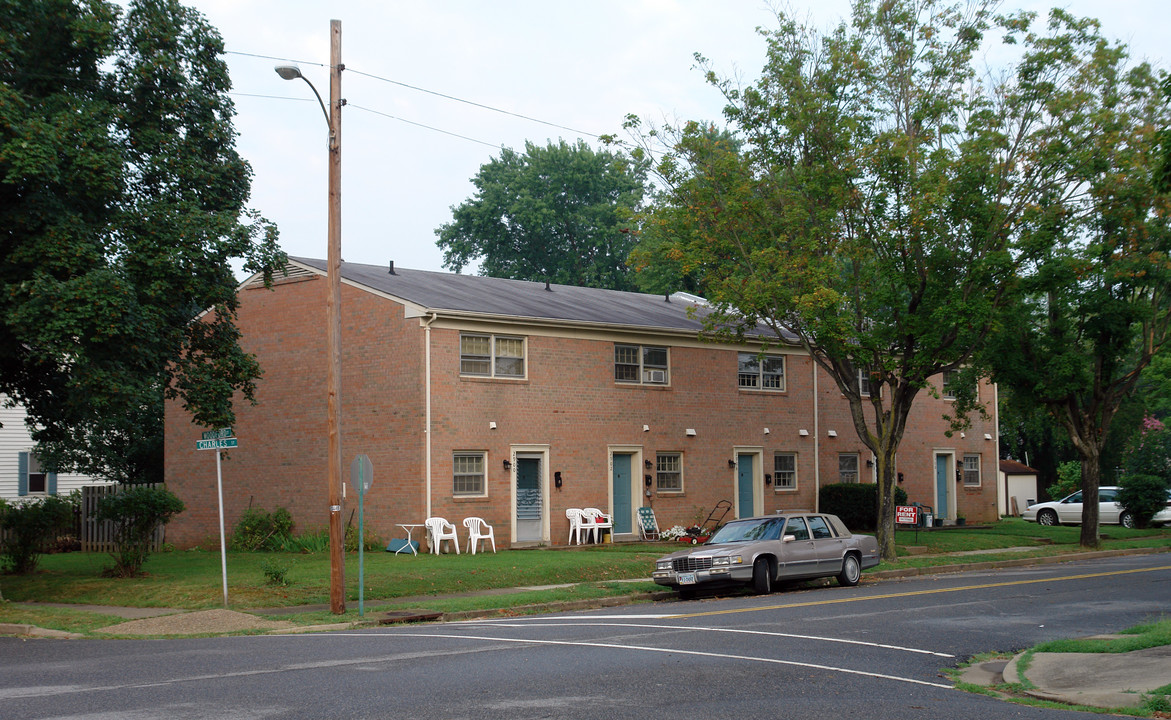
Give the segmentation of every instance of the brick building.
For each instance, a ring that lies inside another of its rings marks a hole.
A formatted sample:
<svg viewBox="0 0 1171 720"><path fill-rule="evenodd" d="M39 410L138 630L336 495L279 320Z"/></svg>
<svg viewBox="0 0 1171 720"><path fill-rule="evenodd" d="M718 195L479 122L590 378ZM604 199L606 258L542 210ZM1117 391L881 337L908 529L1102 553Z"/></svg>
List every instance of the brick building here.
<svg viewBox="0 0 1171 720"><path fill-rule="evenodd" d="M686 295L660 296L342 263L342 447L347 479L351 459L364 452L374 464L374 484L364 501L366 526L385 539L402 534L398 526L438 514L454 522L475 514L494 526L500 546L567 543L566 508L587 506L613 513L616 538L637 537L636 508L651 505L663 527L703 520L721 499L732 503L730 517L769 514L781 509L816 508L819 486L840 481L873 482L873 459L855 435L845 398L797 345L782 343L761 360L759 344L729 345L699 340L701 300ZM223 463L225 514L229 528L248 506L290 509L300 530L327 526L325 261L293 258L272 291L255 279L242 283L239 322L244 348L257 356L263 370L256 407L238 401L235 432L240 442ZM897 463L911 500L935 507L937 517L992 521L998 515L996 419L979 420L963 435L946 436L946 387L941 398L920 394ZM202 430L172 401L166 413L166 479L188 508L168 526L168 539L183 547L213 538L218 528L214 455L194 449ZM981 398L995 414L994 387L981 386ZM357 510L356 497L350 487L344 520Z"/></svg>

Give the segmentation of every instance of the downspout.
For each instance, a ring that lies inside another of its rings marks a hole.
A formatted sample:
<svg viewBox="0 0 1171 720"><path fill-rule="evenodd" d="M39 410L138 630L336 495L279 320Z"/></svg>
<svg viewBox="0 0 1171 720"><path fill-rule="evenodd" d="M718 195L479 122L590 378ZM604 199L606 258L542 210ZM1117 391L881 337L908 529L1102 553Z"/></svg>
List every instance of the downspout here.
<svg viewBox="0 0 1171 720"><path fill-rule="evenodd" d="M820 494L820 445L819 422L818 383L817 379L818 365L810 354L810 360L812 368L813 418L814 450L815 476L815 487L814 512L820 512L819 504Z"/></svg>
<svg viewBox="0 0 1171 720"><path fill-rule="evenodd" d="M437 313L431 312L424 324L425 334L425 481L425 518L432 517L431 501L432 497L432 436L431 431L432 423L431 362L431 324L437 319Z"/></svg>

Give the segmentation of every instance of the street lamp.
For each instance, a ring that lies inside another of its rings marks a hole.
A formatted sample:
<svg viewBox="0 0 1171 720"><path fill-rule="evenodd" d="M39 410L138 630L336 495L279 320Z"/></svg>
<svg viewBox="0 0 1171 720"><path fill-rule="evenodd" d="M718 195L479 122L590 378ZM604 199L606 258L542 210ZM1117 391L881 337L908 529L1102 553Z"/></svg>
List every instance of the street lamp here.
<svg viewBox="0 0 1171 720"><path fill-rule="evenodd" d="M327 294L326 306L327 322L327 390L329 531L331 564L330 603L333 614L345 613L344 586L344 547L341 512L341 481L342 465L340 427L341 363L340 296L341 231L340 196L341 164L340 132L341 122L341 72L344 68L341 59L341 21L334 19L331 23L330 98L328 111L320 95L310 81L304 77L296 66L279 66L274 69L281 78L288 80L302 79L311 87L321 106L329 129Z"/></svg>

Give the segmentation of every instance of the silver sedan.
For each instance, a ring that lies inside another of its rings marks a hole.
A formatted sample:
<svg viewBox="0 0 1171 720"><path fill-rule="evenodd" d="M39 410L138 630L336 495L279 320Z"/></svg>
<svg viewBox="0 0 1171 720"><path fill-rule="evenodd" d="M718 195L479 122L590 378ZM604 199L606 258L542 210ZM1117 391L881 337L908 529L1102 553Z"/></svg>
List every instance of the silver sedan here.
<svg viewBox="0 0 1171 720"><path fill-rule="evenodd" d="M704 545L687 548L658 559L652 577L656 583L677 589L682 597L691 597L699 586L749 584L758 594L770 593L777 581L835 576L842 586L852 586L858 584L862 570L878 565L880 560L877 542L873 536L850 533L838 517L830 514L793 513L733 520L722 527Z"/></svg>

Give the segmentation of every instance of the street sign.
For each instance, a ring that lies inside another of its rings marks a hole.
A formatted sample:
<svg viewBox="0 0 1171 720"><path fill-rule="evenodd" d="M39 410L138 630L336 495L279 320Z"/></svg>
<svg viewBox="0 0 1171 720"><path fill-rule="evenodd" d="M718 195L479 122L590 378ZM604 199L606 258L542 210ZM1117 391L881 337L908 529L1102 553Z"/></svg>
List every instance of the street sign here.
<svg viewBox="0 0 1171 720"><path fill-rule="evenodd" d="M360 495L364 495L368 491L372 484L372 479L373 475L372 464L368 456L364 454L359 454L353 461L351 465L351 486L355 488Z"/></svg>
<svg viewBox="0 0 1171 720"><path fill-rule="evenodd" d="M913 525L918 525L918 512L919 508L916 506L896 506L896 524Z"/></svg>
<svg viewBox="0 0 1171 720"><path fill-rule="evenodd" d="M238 439L231 437L219 439L207 439L197 441L197 450L218 450L238 447Z"/></svg>
<svg viewBox="0 0 1171 720"><path fill-rule="evenodd" d="M203 440L211 440L234 437L233 429L230 427L223 428L214 430L204 431L201 436Z"/></svg>

